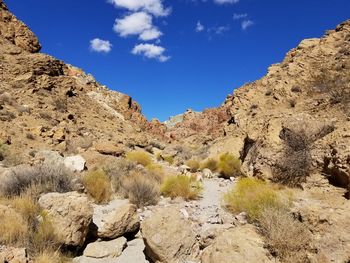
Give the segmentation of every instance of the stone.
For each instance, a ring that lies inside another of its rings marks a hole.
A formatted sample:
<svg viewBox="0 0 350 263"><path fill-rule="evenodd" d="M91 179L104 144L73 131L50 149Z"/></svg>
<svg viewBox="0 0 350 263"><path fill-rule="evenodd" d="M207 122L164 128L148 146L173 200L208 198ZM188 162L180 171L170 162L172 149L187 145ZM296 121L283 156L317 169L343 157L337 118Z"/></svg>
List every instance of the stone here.
<svg viewBox="0 0 350 263"><path fill-rule="evenodd" d="M29 258L27 252L28 251L24 248L19 248L3 246L0 245L0 262L9 263L27 263L29 262Z"/></svg>
<svg viewBox="0 0 350 263"><path fill-rule="evenodd" d="M117 258L116 263L130 263L134 262L141 263L147 263L149 262L146 258L144 253L145 245L142 239L134 239L127 243L127 247L119 257Z"/></svg>
<svg viewBox="0 0 350 263"><path fill-rule="evenodd" d="M201 263L229 263L252 262L271 263L276 261L269 259L269 253L264 247L264 243L262 239L255 230L254 226L248 225L241 227L236 227L225 231L219 236L215 239L211 245L204 249L201 258Z"/></svg>
<svg viewBox="0 0 350 263"><path fill-rule="evenodd" d="M121 148L117 146L110 143L99 143L94 146L96 151L102 154L116 156L121 156L125 151Z"/></svg>
<svg viewBox="0 0 350 263"><path fill-rule="evenodd" d="M213 174L211 170L207 168L206 168L201 171L204 178L212 178L213 176Z"/></svg>
<svg viewBox="0 0 350 263"><path fill-rule="evenodd" d="M163 208L156 210L153 215L142 222L141 227L141 231L146 247L145 254L156 263L157 261L170 263L181 262L198 259L199 251L199 245L196 238L196 235L191 226L191 222L183 218L182 213L175 206L171 207Z"/></svg>
<svg viewBox="0 0 350 263"><path fill-rule="evenodd" d="M64 158L60 153L56 151L47 150L44 150L40 151L35 154L34 163L41 163L50 166L59 166L64 164Z"/></svg>
<svg viewBox="0 0 350 263"><path fill-rule="evenodd" d="M114 239L128 233L136 233L140 226L140 222L139 217L137 214L137 208L135 205L127 203L127 201L121 200L115 200L106 206L95 206L94 211L93 221L97 228L97 236L100 238Z"/></svg>
<svg viewBox="0 0 350 263"><path fill-rule="evenodd" d="M64 158L64 164L67 168L73 172L80 172L84 170L85 168L86 161L85 160L82 156L78 155L74 156L71 156Z"/></svg>
<svg viewBox="0 0 350 263"><path fill-rule="evenodd" d="M114 240L108 241L98 241L93 243L89 243L82 254L86 257L95 258L114 258L119 257L122 253L127 244L127 242L126 238L122 237L119 238Z"/></svg>
<svg viewBox="0 0 350 263"><path fill-rule="evenodd" d="M48 193L41 196L38 203L45 213L47 213L49 217L52 221L55 233L60 237L60 243L71 246L82 246L84 243L89 230L89 226L92 221L93 213L93 209L86 195L75 192L70 192L68 193Z"/></svg>

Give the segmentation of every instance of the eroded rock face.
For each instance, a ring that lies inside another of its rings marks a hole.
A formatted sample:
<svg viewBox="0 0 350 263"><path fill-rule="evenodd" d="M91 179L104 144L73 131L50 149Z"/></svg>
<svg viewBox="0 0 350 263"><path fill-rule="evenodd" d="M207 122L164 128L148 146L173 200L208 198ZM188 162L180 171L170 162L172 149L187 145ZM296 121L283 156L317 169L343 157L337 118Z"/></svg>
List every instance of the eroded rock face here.
<svg viewBox="0 0 350 263"><path fill-rule="evenodd" d="M39 205L48 215L53 224L54 229L57 235L60 237L62 244L74 246L82 246L84 243L89 230L89 226L92 221L93 209L88 199L85 195L74 192L70 192L68 193L51 193L41 196L39 200Z"/></svg>
<svg viewBox="0 0 350 263"><path fill-rule="evenodd" d="M196 235L192 229L190 221L183 219L182 213L173 207L158 210L150 217L144 220L141 225L141 231L145 242L146 248L145 253L154 261L164 262L170 263L191 261L192 259L195 263L199 253L199 245L197 242Z"/></svg>
<svg viewBox="0 0 350 263"><path fill-rule="evenodd" d="M29 52L34 53L40 51L41 46L37 38L27 26L20 21L12 14L8 10L3 0L0 0L0 36L2 36L17 46Z"/></svg>
<svg viewBox="0 0 350 263"><path fill-rule="evenodd" d="M260 236L256 232L253 226L249 225L234 228L227 230L215 239L213 243L203 251L201 258L201 263L214 263L221 262L219 263L259 262L263 263L276 262L268 257L269 253L266 249L263 248L264 244Z"/></svg>

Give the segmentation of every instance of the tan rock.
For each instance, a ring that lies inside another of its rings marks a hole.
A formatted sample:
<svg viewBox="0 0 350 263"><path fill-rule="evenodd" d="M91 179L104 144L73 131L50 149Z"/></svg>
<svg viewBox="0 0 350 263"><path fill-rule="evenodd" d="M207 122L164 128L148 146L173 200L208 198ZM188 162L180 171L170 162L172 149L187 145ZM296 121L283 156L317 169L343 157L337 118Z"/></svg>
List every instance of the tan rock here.
<svg viewBox="0 0 350 263"><path fill-rule="evenodd" d="M140 224L136 206L123 201L115 200L107 207L99 206L95 206L95 210L93 220L94 224L98 227L97 236L101 238L105 238L112 239L119 237L127 233L131 233L136 232L139 228Z"/></svg>
<svg viewBox="0 0 350 263"><path fill-rule="evenodd" d="M84 257L97 258L114 258L119 257L122 253L127 244L127 242L126 238L122 237L119 238L114 240L108 241L99 241L92 243L88 244L83 253Z"/></svg>
<svg viewBox="0 0 350 263"><path fill-rule="evenodd" d="M103 154L107 155L118 156L122 155L125 151L120 147L117 146L110 143L99 143L95 145L95 150L100 153Z"/></svg>
<svg viewBox="0 0 350 263"><path fill-rule="evenodd" d="M89 230L89 226L92 221L93 209L88 199L85 195L74 192L67 193L52 193L46 194L40 197L39 202L40 207L47 213L52 221L56 234L60 237L62 244L76 246L80 246L84 244L87 234Z"/></svg>
<svg viewBox="0 0 350 263"><path fill-rule="evenodd" d="M202 263L230 263L253 262L265 263L272 262L276 262L268 257L269 253L265 248L264 250L264 244L260 236L256 232L253 226L249 225L238 227L226 231L214 240L213 244L208 247L204 249L203 253L201 257Z"/></svg>
<svg viewBox="0 0 350 263"><path fill-rule="evenodd" d="M196 235L192 229L190 221L183 219L181 212L175 207L170 207L168 208L163 208L158 210L148 218L143 221L141 225L141 231L145 242L146 248L145 252L147 256L156 262L158 261L166 263L184 262L193 260L194 261L198 260L199 246L196 239Z"/></svg>
<svg viewBox="0 0 350 263"><path fill-rule="evenodd" d="M0 262L13 263L27 263L29 262L29 258L27 254L27 250L24 248L18 248L12 247L0 246Z"/></svg>

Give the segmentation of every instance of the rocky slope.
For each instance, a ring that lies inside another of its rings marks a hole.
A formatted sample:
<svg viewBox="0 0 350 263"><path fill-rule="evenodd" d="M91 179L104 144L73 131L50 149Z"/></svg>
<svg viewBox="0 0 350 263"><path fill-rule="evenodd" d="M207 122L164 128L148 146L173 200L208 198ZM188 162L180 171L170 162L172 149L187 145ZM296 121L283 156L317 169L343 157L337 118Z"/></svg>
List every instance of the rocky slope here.
<svg viewBox="0 0 350 263"><path fill-rule="evenodd" d="M86 149L98 143L104 144L108 143L114 146L130 144L138 144L143 145L148 138L144 135L140 136L141 132L152 126L141 113L140 106L127 95L109 90L104 86L100 85L92 76L85 73L81 70L45 54L38 53L41 47L37 38L24 24L11 14L2 0L0 4L0 125L0 141L9 144L14 150L18 150L26 156L31 149L41 149L45 148L56 149L62 152Z"/></svg>

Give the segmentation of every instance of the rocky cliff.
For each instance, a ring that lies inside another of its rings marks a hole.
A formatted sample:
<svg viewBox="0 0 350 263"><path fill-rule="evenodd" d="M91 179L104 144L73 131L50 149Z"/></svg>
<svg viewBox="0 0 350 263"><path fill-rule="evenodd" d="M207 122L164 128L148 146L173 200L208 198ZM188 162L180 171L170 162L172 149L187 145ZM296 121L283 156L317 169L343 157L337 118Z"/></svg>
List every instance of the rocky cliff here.
<svg viewBox="0 0 350 263"><path fill-rule="evenodd" d="M79 69L47 55L38 53L41 47L38 40L28 27L10 13L3 1L0 1L0 142L8 144L14 149L27 156L31 149L39 149L48 148L62 151L76 151L83 148L85 149L99 143L108 143L114 146L130 144L144 145L147 140L147 136L141 133L152 126L141 113L140 106L127 95L112 91L101 85L91 76Z"/></svg>

